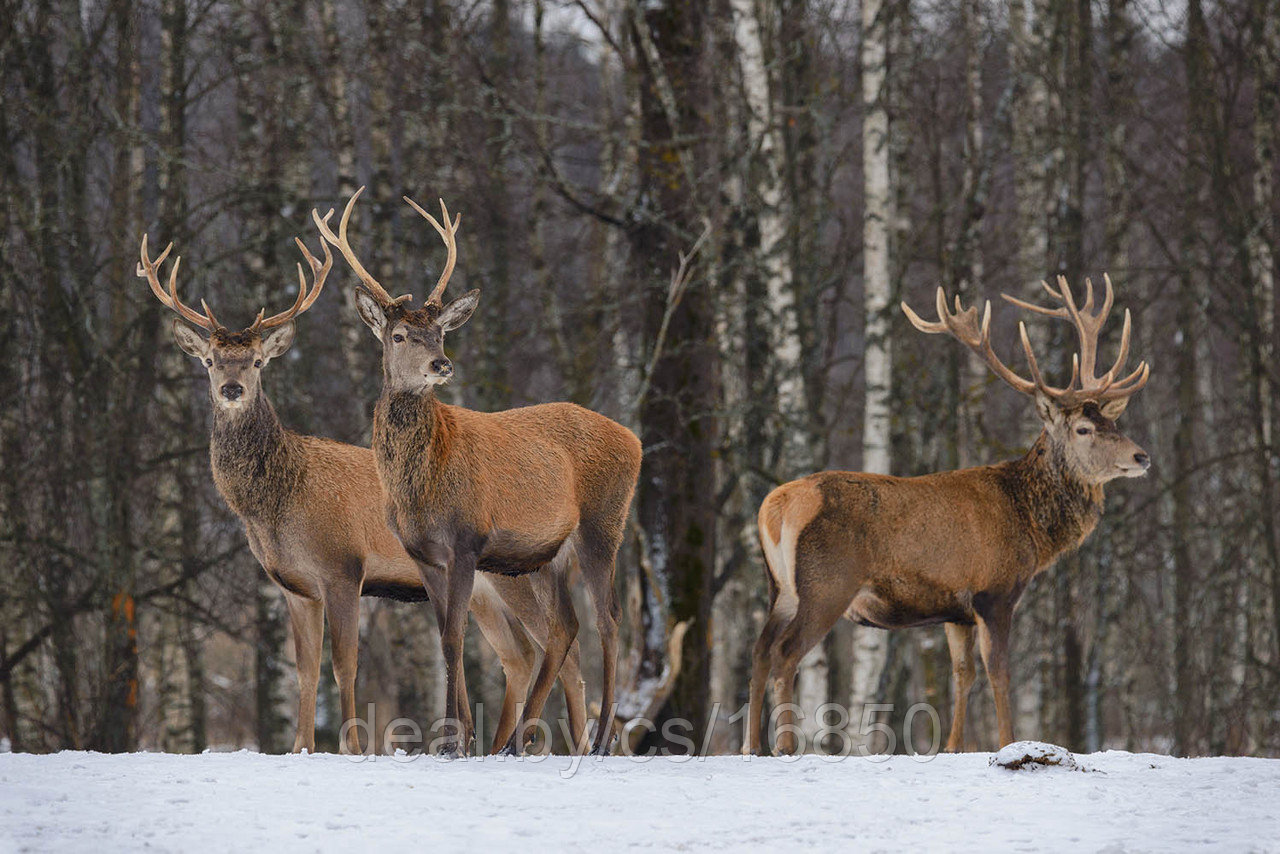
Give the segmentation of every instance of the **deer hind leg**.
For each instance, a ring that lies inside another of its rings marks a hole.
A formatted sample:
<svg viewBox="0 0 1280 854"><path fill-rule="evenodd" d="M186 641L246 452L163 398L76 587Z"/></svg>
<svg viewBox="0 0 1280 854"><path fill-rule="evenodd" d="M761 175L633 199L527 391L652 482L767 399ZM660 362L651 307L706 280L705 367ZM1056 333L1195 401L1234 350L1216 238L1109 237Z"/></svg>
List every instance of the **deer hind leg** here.
<svg viewBox="0 0 1280 854"><path fill-rule="evenodd" d="M357 671L359 640L359 587L339 582L323 591L325 607L329 623L333 671L339 691L342 721L344 725L356 717L355 687ZM340 753L359 754L361 750L357 727L346 727L346 734L339 746ZM370 744L370 751L375 746Z"/></svg>
<svg viewBox="0 0 1280 854"><path fill-rule="evenodd" d="M979 645L993 694L998 726L999 746L1003 747L1014 740L1009 689L1009 646L1012 608L998 606L978 618Z"/></svg>
<svg viewBox="0 0 1280 854"><path fill-rule="evenodd" d="M317 689L319 680L323 636L324 610L322 602L310 600L289 592L284 593L289 612L295 652L296 674L299 687L299 704L295 740L292 750L295 754L304 750L315 754L315 738L314 733Z"/></svg>
<svg viewBox="0 0 1280 854"><path fill-rule="evenodd" d="M763 706L778 636L793 614L795 606L794 599L783 602L780 608L777 584L769 577L770 596L770 610L753 651L751 676L749 686L749 700L748 715L742 750L744 754L761 754L760 737Z"/></svg>
<svg viewBox="0 0 1280 854"><path fill-rule="evenodd" d="M549 574L550 586L541 591L551 599L545 604L552 617L548 624L543 659L519 724L508 740L502 752L509 755L521 755L525 744L532 734L530 728L532 723L539 720L547 699L578 632L579 624L570 593L566 567L560 566L558 562L540 571Z"/></svg>
<svg viewBox="0 0 1280 854"><path fill-rule="evenodd" d="M795 614L779 635L772 658L773 686L777 716L775 744L778 754L794 754L797 749L794 696L795 680L799 663L808 652L830 632L842 615L848 603L843 597L837 605L822 605L820 599L806 600L800 597Z"/></svg>
<svg viewBox="0 0 1280 854"><path fill-rule="evenodd" d="M575 639L570 648L561 668L559 676L564 696L571 740L570 753L574 755L586 753L588 739L585 694L585 683L581 671L579 642Z"/></svg>
<svg viewBox="0 0 1280 854"><path fill-rule="evenodd" d="M615 700L618 628L621 617L621 608L614 585L616 554L620 544L626 509L624 504L617 525L603 525L583 521L579 529L578 552L582 573L595 607L597 627L602 649L602 687L600 717L594 742L591 751L591 755L608 755L613 741L616 710Z"/></svg>
<svg viewBox="0 0 1280 854"><path fill-rule="evenodd" d="M949 752L963 752L965 748L965 729L968 695L975 679L976 670L973 656L974 626L946 622L944 626L950 654L952 668L953 710L951 727L945 750Z"/></svg>
<svg viewBox="0 0 1280 854"><path fill-rule="evenodd" d="M503 703L490 751L495 754L508 740L515 729L520 705L524 702L532 679L537 650L522 626L514 619L479 596L473 596L472 613L484 636L498 656L504 673L505 687Z"/></svg>

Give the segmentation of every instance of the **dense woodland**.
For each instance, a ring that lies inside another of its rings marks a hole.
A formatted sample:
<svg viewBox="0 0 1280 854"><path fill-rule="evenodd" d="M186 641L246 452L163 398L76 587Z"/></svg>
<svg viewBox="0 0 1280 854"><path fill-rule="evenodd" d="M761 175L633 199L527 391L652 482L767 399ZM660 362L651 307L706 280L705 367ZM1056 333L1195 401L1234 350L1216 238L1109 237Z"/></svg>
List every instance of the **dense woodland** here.
<svg viewBox="0 0 1280 854"><path fill-rule="evenodd" d="M995 297L996 349L1015 365L1017 311L999 292L1036 300L1042 276L1111 276L1135 323L1134 352L1154 369L1120 424L1154 459L1150 476L1112 485L1103 524L1082 549L1033 582L1016 618L1014 673L1019 732L1077 748L1280 755L1280 534L1277 530L1276 148L1280 13L1270 0L440 0L277 2L226 0L0 0L0 468L0 737L11 750L289 748L296 700L283 600L258 566L210 478L208 378L171 340L169 314L134 274L141 235L184 256L179 288L235 326L294 300L295 235L320 247L311 220L367 184L352 233L369 268L393 291L426 295L444 259L439 239L399 197L446 201L463 215L453 293L480 286L481 309L449 342L458 373L447 398L481 410L570 399L620 420L642 437L646 457L618 575L625 603L621 714L720 722L707 750L738 749L750 651L767 603L754 511L772 486L824 467L917 474L1021 454L1040 429L1031 404L991 377L953 341L914 332L896 305L904 298L928 316L938 284L969 302ZM290 428L367 444L380 350L353 310L354 277L340 261L291 352L265 370L266 391ZM950 669L941 627L888 634L843 623L801 669L801 703L892 703L894 731L913 702L933 703L947 725ZM358 704L429 723L444 710L435 620L425 605L364 599ZM473 699L496 711L503 684L493 655L474 632L466 655ZM1038 318L1030 333L1061 382L1075 342L1066 325ZM589 697L597 695L599 660L586 600L579 602ZM981 747L995 740L990 701L981 679L970 710ZM336 695L326 676L320 703L323 746L336 748ZM1116 315L1099 361L1112 359L1120 324ZM679 287L672 272L703 236Z"/></svg>

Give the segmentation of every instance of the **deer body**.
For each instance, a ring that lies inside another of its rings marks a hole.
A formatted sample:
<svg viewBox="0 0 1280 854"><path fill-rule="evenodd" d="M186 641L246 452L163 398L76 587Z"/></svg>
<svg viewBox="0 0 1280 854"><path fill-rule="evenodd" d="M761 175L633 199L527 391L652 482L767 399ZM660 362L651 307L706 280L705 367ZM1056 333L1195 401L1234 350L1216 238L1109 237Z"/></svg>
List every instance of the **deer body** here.
<svg viewBox="0 0 1280 854"><path fill-rule="evenodd" d="M828 575L810 573L813 584L829 584L848 601L841 614L863 625L892 629L946 622L974 623L976 609L992 598L1016 598L1033 577L1083 541L1097 524L1102 508L1102 489L1079 483L1041 452L1046 443L1042 439L1025 458L994 465L908 478L849 472L821 472L776 488L764 499L758 519L771 580L782 596L796 597L796 550L833 571ZM897 520L911 520L909 525L885 524Z"/></svg>
<svg viewBox="0 0 1280 854"><path fill-rule="evenodd" d="M505 748L514 754L522 751L526 723L537 719L565 655L576 637L578 622L570 596L568 562L575 556L595 607L603 661L601 716L592 751L605 754L611 745L620 606L614 588L615 563L640 468L641 443L630 430L597 413L567 403L545 404L486 414L440 403L433 390L453 375L453 365L443 352L444 335L464 324L477 307L479 292L474 290L446 305L441 298L456 261L456 232L461 218L451 220L441 201L444 225L405 198L439 232L448 250L448 259L434 290L419 310L406 307L407 296L393 297L364 269L347 239L347 228L359 191L348 202L336 235L315 211L312 216L327 241L338 247L360 280L356 303L362 318L382 345L383 387L374 415L373 449L387 500L387 522L425 573L442 572L445 577L445 616L441 623L441 642L447 670L447 717L455 723L444 754L463 756L470 738L462 659L465 607L478 577L524 576L533 572L549 586L543 604L550 629L542 662L520 724Z"/></svg>
<svg viewBox="0 0 1280 854"><path fill-rule="evenodd" d="M1001 746L1014 740L1009 695L1009 638L1015 606L1031 579L1092 534L1102 514L1105 482L1144 474L1150 462L1142 449L1121 434L1114 421L1148 376L1145 363L1125 379L1117 379L1128 349L1130 324L1127 313L1119 360L1105 376L1093 377L1097 334L1112 304L1110 280L1103 310L1094 315L1092 285L1084 308L1078 311L1063 279L1055 296L1065 303L1061 310L1034 309L1077 322L1082 347L1071 386L1060 390L1044 384L1023 329L1023 342L1035 380L1021 379L996 359L989 342L990 309L979 327L976 309L949 314L940 289L937 300L940 321L926 324L907 308L912 323L926 333L948 332L985 357L994 372L1017 389L1034 397L1045 428L1025 457L998 464L908 478L849 472L822 472L779 486L764 499L758 517L760 540L768 571L770 610L754 651L745 752L758 752L764 694L770 678L780 710L777 748L782 753L795 751L793 692L798 661L843 617L863 625L890 630L944 622L952 660L954 691L953 719L947 750L963 750L967 696L974 680L973 642L975 629L994 695Z"/></svg>
<svg viewBox="0 0 1280 854"><path fill-rule="evenodd" d="M569 403L556 403L486 414L443 404L429 392L384 394L375 409L373 446L380 476L387 489L387 522L409 553L422 564L479 587L503 577L538 578L552 589L544 601L552 631L545 644L546 653L524 719L537 719L559 666L558 652L574 641L578 623L567 589L567 558L576 555L597 608L606 658L606 679L612 687L611 656L616 654L616 623L619 613L613 590L613 566L639 469L640 445L633 433L603 416ZM465 690L459 681L460 698L449 715L466 721ZM607 749L606 718L603 712L596 749ZM518 754L524 741L513 733L506 748ZM466 586L450 587L447 596L466 596ZM612 695L606 695L603 709L612 707Z"/></svg>
<svg viewBox="0 0 1280 854"><path fill-rule="evenodd" d="M389 488L388 522L405 544L456 543L477 551L477 570L515 576L537 570L557 556L586 515L590 523L616 524L618 515L625 517L634 478L627 479L639 454L638 441L629 430L596 413L568 403L552 403L487 414L443 404L432 394L403 393L384 395L375 408L374 441L380 475Z"/></svg>
<svg viewBox="0 0 1280 854"><path fill-rule="evenodd" d="M182 304L176 295L177 260L171 272L168 293L160 286L156 272L169 250L154 262L147 257L145 237L138 275L147 277L157 298L187 321L210 332L208 340L178 319L172 328L178 344L208 368L213 417L210 447L211 467L217 490L243 523L252 553L286 597L294 640L300 696L294 751L314 751L315 709L325 618L329 621L333 664L344 720L355 718L355 683L359 638L359 597L378 596L411 601L431 600L443 622L443 578L438 573L425 575L386 526L383 497L372 450L295 433L283 427L260 384L261 369L290 346L294 332L292 317L309 307L320 291L332 260L326 246L326 264L318 263L298 241L317 279L309 295L304 281L293 309L233 334L218 323L206 305L204 316ZM538 600L546 597L547 580L533 577L479 585L469 602L483 634L497 652L507 678L503 709L495 736L496 746L505 744L516 725L517 707L526 698L539 646L552 632ZM576 645L569 650L561 673L573 736L579 746L586 728L583 688ZM350 728L341 749L352 753L360 750L356 729Z"/></svg>

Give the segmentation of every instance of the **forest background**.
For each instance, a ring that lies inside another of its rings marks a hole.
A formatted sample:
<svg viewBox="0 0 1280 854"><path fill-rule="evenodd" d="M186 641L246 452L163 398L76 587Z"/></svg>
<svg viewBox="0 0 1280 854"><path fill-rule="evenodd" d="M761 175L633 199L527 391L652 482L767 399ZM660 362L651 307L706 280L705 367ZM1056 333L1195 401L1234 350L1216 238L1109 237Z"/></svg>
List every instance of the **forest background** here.
<svg viewBox="0 0 1280 854"><path fill-rule="evenodd" d="M767 599L753 516L769 488L816 469L841 468L908 475L1007 458L1027 448L1039 427L1029 404L987 375L953 342L914 333L897 308L899 298L928 311L937 285L974 303L1005 292L1036 300L1042 276L1111 276L1135 323L1134 351L1154 369L1121 425L1154 459L1149 477L1113 486L1102 525L1085 546L1031 586L1016 621L1014 672L1019 732L1081 749L1280 755L1280 540L1277 529L1276 148L1280 15L1271 0L400 0L143 0L0 0L0 736L11 750L288 748L295 705L283 600L257 565L209 475L207 378L171 341L168 315L134 274L141 234L184 255L180 288L234 325L292 302L296 235L319 248L310 219L368 184L352 228L367 265L392 291L424 295L444 259L437 236L399 198L443 199L464 215L453 291L481 287L478 315L449 342L459 374L447 397L480 410L570 399L624 422L642 437L647 455L618 575L625 601L624 713L719 722L708 750L737 750L750 653ZM340 262L289 355L266 370L265 387L288 427L345 441L367 443L380 352L353 309L353 279ZM941 627L887 634L842 623L802 666L803 704L893 703L892 728L917 701L949 709L949 665ZM357 702L428 723L443 710L438 639L426 606L365 599ZM501 670L477 635L467 652L472 698L498 708ZM1038 319L1030 334L1063 380L1074 342L1065 325ZM996 349L1013 359L1017 310L997 304ZM336 747L336 695L322 679L321 745ZM970 709L985 747L995 727L981 686ZM671 291L672 270L705 231L684 288ZM588 684L598 683L589 618L582 620Z"/></svg>

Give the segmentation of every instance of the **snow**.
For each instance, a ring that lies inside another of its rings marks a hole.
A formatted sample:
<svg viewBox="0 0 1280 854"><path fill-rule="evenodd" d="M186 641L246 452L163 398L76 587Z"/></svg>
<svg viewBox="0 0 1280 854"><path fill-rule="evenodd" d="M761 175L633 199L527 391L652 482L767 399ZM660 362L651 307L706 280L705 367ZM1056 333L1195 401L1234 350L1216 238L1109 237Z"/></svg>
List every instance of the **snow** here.
<svg viewBox="0 0 1280 854"><path fill-rule="evenodd" d="M1280 851L1280 760L1237 758L1184 759L1110 751L1079 758L1092 773L1022 773L989 766L991 754L829 759L812 756L791 760L755 757L581 759L560 756L519 760L488 758L446 762L427 757L266 756L245 752L196 755L59 753L52 755L0 754L0 851L113 851L127 849L226 851L483 850L517 841L527 850L710 849L725 851L844 847L857 851L920 849L935 850Z"/></svg>

